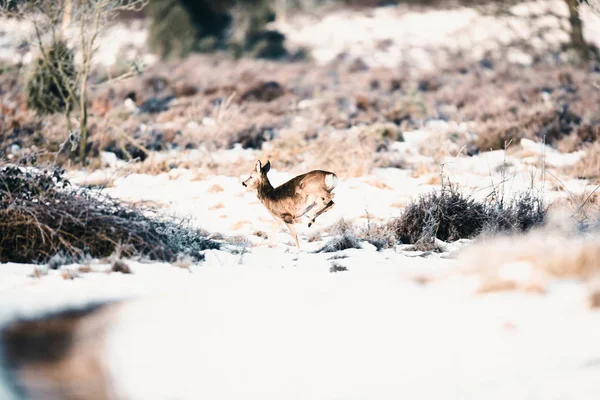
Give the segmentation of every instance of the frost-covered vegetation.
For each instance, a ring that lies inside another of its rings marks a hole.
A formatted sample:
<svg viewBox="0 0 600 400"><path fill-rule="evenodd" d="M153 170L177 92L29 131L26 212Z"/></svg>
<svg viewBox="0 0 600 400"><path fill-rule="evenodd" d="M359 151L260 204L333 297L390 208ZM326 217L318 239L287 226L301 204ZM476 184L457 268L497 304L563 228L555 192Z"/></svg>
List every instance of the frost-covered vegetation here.
<svg viewBox="0 0 600 400"><path fill-rule="evenodd" d="M203 260L203 250L219 248L219 244L209 239L206 232L188 227L180 221L148 217L142 210L125 205L101 193L86 189L73 188L63 175L64 171L57 169L33 169L10 165L0 168L0 262L42 263L50 261L59 253L72 262L84 261L87 257L106 257L118 251L123 257L144 256L154 260L174 261L186 255L198 261Z"/></svg>

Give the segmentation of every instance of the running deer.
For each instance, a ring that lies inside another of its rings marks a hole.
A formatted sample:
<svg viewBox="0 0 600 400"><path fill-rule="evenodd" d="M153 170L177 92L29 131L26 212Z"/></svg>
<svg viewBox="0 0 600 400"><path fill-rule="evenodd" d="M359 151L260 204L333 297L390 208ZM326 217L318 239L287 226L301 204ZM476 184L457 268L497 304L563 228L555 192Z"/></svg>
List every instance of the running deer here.
<svg viewBox="0 0 600 400"><path fill-rule="evenodd" d="M297 247L300 248L296 231L294 224L300 222L300 218L306 215L309 219L308 228L314 223L316 218L333 207L334 203L332 199L334 195L331 191L337 186L337 176L331 172L319 170L314 170L298 176L275 188L271 184L267 176L270 169L269 160L263 167L259 159L249 178L241 184L246 187L256 190L258 198L274 218L274 224L269 238L270 244L274 243L275 236L281 227L282 223L285 223L291 234Z"/></svg>

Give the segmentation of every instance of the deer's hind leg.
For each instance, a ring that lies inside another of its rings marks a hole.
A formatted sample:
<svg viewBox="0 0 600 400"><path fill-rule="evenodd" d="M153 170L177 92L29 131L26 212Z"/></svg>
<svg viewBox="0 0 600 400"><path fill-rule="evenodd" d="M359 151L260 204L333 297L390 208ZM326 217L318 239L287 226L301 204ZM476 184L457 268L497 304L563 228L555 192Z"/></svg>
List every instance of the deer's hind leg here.
<svg viewBox="0 0 600 400"><path fill-rule="evenodd" d="M317 200L318 205L314 214L308 224L309 229L315 221L317 217L330 209L335 204L332 199L334 194L326 192Z"/></svg>
<svg viewBox="0 0 600 400"><path fill-rule="evenodd" d="M318 204L316 202L312 202L314 203L308 205L301 213L296 216L297 220L298 219L306 214Z"/></svg>
<svg viewBox="0 0 600 400"><path fill-rule="evenodd" d="M335 203L334 204L333 200L330 200L325 206L325 207L318 211L309 222L308 225L309 229L315 221L317 217L326 212L333 207Z"/></svg>

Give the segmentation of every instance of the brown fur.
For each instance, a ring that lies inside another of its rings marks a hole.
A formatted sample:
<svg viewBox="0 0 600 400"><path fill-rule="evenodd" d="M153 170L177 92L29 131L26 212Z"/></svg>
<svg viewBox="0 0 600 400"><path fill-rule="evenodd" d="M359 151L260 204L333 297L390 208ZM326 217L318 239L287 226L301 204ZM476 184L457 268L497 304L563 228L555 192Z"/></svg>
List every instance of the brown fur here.
<svg viewBox="0 0 600 400"><path fill-rule="evenodd" d="M328 171L316 170L297 176L275 188L271 184L267 176L270 166L270 161L263 167L259 160L249 178L243 182L244 186L257 190L257 197L275 219L272 232L269 238L272 242L282 223L286 224L298 248L299 244L294 224L300 222L300 218L307 214L310 218L309 227L314 223L316 218L333 207L333 198L334 194L330 192L335 188L337 177L334 173ZM331 177L328 185L327 177Z"/></svg>

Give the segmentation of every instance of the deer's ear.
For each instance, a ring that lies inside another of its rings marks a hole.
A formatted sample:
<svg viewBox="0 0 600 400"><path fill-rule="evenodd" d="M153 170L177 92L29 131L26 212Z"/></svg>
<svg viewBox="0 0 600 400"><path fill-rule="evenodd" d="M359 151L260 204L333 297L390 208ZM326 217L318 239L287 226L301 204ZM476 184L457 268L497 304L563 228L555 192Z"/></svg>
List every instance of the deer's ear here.
<svg viewBox="0 0 600 400"><path fill-rule="evenodd" d="M262 169L262 172L265 174L269 172L270 168L270 161L267 161L267 162Z"/></svg>
<svg viewBox="0 0 600 400"><path fill-rule="evenodd" d="M260 173L262 168L262 164L261 164L260 160L258 160L255 167L257 173Z"/></svg>

